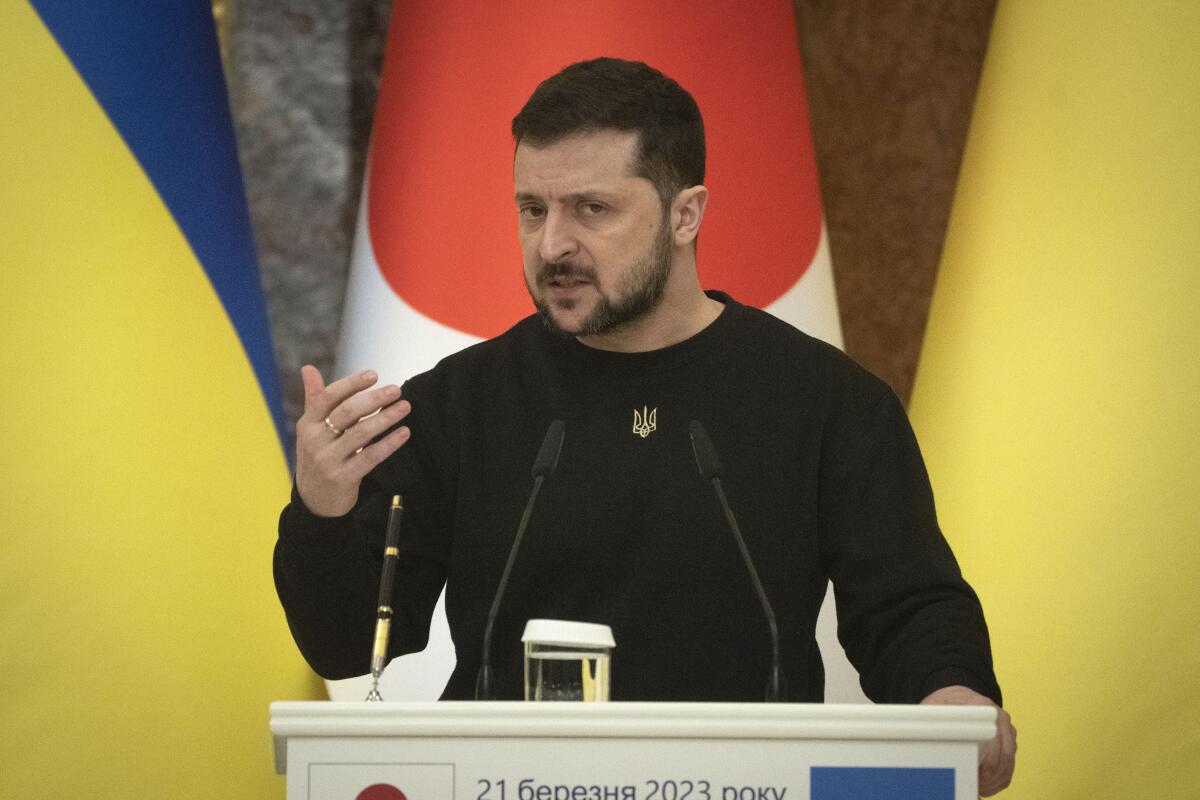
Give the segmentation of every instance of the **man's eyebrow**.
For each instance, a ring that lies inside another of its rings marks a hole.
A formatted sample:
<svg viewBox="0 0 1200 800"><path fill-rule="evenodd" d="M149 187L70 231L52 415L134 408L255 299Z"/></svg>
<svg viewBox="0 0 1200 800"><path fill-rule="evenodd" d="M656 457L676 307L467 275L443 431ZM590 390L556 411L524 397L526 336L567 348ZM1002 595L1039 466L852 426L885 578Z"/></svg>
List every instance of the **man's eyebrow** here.
<svg viewBox="0 0 1200 800"><path fill-rule="evenodd" d="M598 200L611 202L617 199L619 193L597 189L591 189L572 193L562 197L560 201L568 203L576 203L591 200ZM527 202L542 202L541 196L532 193L522 192L516 192L514 201L519 204Z"/></svg>

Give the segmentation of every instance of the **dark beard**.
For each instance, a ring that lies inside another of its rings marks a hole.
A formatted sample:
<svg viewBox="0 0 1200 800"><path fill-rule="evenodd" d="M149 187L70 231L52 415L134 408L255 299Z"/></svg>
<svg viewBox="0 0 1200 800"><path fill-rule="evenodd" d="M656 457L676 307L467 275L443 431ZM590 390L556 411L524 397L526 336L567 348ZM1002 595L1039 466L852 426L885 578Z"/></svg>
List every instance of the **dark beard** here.
<svg viewBox="0 0 1200 800"><path fill-rule="evenodd" d="M576 331L567 331L558 324L548 306L539 299L533 300L539 316L549 331L566 338L602 335L615 332L653 311L661 302L670 276L672 243L669 228L665 222L661 226L651 251L646 258L637 263L623 285L617 287L616 300L603 295L595 308ZM575 275L594 281L594 273L590 270L582 270L563 263L543 263L538 272L537 281L541 284L556 277Z"/></svg>

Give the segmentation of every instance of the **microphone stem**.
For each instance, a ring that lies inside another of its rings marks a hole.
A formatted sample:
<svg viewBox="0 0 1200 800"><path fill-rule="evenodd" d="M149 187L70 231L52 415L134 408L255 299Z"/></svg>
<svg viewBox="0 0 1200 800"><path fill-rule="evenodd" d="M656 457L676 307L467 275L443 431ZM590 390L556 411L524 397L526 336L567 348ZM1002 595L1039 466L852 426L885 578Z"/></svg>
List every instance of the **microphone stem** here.
<svg viewBox="0 0 1200 800"><path fill-rule="evenodd" d="M545 479L545 475L537 475L534 480L534 484L518 527L516 535L498 585L498 590L488 614L483 641L483 648L476 693L478 700L492 699L492 673L490 659L493 628L503 596L536 500Z"/></svg>
<svg viewBox="0 0 1200 800"><path fill-rule="evenodd" d="M780 643L775 614L766 594L731 507L727 500L719 478L714 476L711 480L729 525L733 533L755 590L758 596L768 622L772 648L772 672L768 687L768 701L779 701L785 698L780 697L782 679Z"/></svg>

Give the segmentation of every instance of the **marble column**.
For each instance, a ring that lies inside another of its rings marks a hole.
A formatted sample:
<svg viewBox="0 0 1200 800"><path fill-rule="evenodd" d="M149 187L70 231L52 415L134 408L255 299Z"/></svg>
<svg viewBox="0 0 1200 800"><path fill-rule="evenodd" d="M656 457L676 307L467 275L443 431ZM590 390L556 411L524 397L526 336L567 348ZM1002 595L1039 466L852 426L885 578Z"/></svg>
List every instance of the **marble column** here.
<svg viewBox="0 0 1200 800"><path fill-rule="evenodd" d="M799 36L846 352L889 383L906 404L910 396L963 150L996 0L900 0L884 3L861 0L794 0Z"/></svg>
<svg viewBox="0 0 1200 800"><path fill-rule="evenodd" d="M313 0L223 0L223 49L242 167L287 413L292 420L302 412L303 396L298 373L302 363L314 363L329 376L336 346L353 228L391 0L352 0L336 3Z"/></svg>

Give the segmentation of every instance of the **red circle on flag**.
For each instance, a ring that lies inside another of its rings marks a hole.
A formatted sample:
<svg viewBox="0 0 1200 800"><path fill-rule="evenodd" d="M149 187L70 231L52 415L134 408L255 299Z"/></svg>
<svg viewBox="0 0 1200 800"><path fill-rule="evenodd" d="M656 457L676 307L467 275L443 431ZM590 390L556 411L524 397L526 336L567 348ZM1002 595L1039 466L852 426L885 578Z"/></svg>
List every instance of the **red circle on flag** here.
<svg viewBox="0 0 1200 800"><path fill-rule="evenodd" d="M702 283L754 306L767 306L794 285L811 263L821 235L822 213L792 8L783 0L759 4L749 13L738 0L662 0L650 5L632 0L601 0L567 10L558 2L530 0L517 15L506 5L447 0L436 4L406 4L393 14L374 128L367 200L371 246L385 280L405 302L443 325L481 337L496 335L533 310L522 279L512 179L511 120L540 81L572 62L605 54L644 61L679 81L696 99L705 117L710 198L697 253Z"/></svg>
<svg viewBox="0 0 1200 800"><path fill-rule="evenodd" d="M374 784L365 788L356 796L356 800L407 800L406 796L400 789L388 784Z"/></svg>

